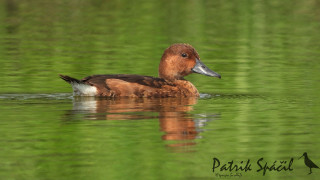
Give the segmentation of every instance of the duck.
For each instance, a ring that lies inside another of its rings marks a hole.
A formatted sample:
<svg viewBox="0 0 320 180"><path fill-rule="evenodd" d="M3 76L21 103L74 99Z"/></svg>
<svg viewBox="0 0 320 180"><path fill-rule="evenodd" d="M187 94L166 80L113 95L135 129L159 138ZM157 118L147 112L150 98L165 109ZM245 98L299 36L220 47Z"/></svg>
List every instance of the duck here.
<svg viewBox="0 0 320 180"><path fill-rule="evenodd" d="M159 63L158 77L147 76L131 74L116 74L92 75L79 80L69 76L59 74L59 77L71 85L73 89L73 96L86 96L109 97L157 97L161 98L172 97L199 97L199 92L195 86L189 81L183 78L189 74L196 73L221 79L221 75L208 68L200 59L199 55L195 49L191 45L183 43L171 44L164 52Z"/></svg>

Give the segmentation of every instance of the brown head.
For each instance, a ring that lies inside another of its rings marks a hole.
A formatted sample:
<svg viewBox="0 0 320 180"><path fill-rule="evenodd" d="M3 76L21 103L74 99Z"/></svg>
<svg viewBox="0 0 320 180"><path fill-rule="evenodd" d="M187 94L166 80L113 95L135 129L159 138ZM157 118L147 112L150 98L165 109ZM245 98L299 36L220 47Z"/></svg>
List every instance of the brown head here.
<svg viewBox="0 0 320 180"><path fill-rule="evenodd" d="M162 56L159 67L159 77L164 79L167 80L172 81L176 80L183 79L183 77L188 75L194 72L197 73L205 75L210 76L221 78L221 76L213 71L211 70L200 61L200 58L197 52L191 45L187 44L173 44L165 50Z"/></svg>

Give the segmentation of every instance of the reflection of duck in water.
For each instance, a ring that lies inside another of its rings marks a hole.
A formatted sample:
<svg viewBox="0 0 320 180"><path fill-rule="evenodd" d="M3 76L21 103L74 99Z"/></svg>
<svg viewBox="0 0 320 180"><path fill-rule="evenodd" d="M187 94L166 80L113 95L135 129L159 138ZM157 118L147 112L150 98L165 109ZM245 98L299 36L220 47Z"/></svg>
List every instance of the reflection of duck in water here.
<svg viewBox="0 0 320 180"><path fill-rule="evenodd" d="M160 130L166 133L162 137L163 140L186 140L188 141L181 144L170 144L170 146L180 146L191 145L195 143L189 141L194 139L198 136L199 130L198 128L203 124L203 118L198 120L193 118L188 112L194 108L191 106L197 103L197 98L159 98L151 99L143 98L139 99L135 98L102 99L93 97L74 97L73 112L77 114L84 112L85 114L85 118L91 120L131 120L152 119L159 118Z"/></svg>
<svg viewBox="0 0 320 180"><path fill-rule="evenodd" d="M201 62L198 54L192 46L187 44L174 44L165 50L161 59L159 67L159 78L148 76L120 74L110 75L95 75L87 77L81 80L76 79L68 76L60 75L61 78L72 85L74 95L79 96L96 96L119 97L191 97L195 97L199 96L199 93L195 86L190 82L182 78L192 73L197 73L209 76L221 78L221 76L210 69Z"/></svg>
<svg viewBox="0 0 320 180"><path fill-rule="evenodd" d="M303 157L304 155L304 161L306 166L310 168L310 174L309 172L310 175L312 172L311 168L312 169L313 168L320 168L310 160L306 152L303 153L303 154L299 159Z"/></svg>

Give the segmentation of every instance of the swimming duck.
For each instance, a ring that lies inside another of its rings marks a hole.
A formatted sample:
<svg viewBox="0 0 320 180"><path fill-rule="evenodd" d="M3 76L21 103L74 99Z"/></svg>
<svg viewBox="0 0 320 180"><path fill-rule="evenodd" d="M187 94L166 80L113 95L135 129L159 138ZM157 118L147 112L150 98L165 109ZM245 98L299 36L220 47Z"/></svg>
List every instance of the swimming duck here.
<svg viewBox="0 0 320 180"><path fill-rule="evenodd" d="M182 78L192 73L197 73L209 76L221 78L219 74L211 70L199 60L200 58L196 50L190 44L173 44L164 51L159 66L159 77L136 75L119 74L105 75L94 75L86 77L80 80L64 75L60 75L60 77L71 85L73 89L73 96L94 96L117 97L182 97L199 96L199 93L195 86L190 82Z"/></svg>

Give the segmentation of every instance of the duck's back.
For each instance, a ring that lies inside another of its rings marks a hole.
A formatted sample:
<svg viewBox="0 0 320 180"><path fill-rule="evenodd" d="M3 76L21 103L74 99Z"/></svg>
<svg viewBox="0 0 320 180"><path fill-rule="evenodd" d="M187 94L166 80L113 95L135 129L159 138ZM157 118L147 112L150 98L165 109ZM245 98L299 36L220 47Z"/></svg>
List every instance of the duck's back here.
<svg viewBox="0 0 320 180"><path fill-rule="evenodd" d="M196 88L188 81L184 80L178 80L174 82L168 82L163 79L149 76L134 75L118 74L113 75L97 75L89 76L80 80L66 76L60 75L60 77L72 85L74 91L74 95L85 96L98 96L117 97L121 96L132 97L167 97L190 96L198 96L198 92Z"/></svg>

